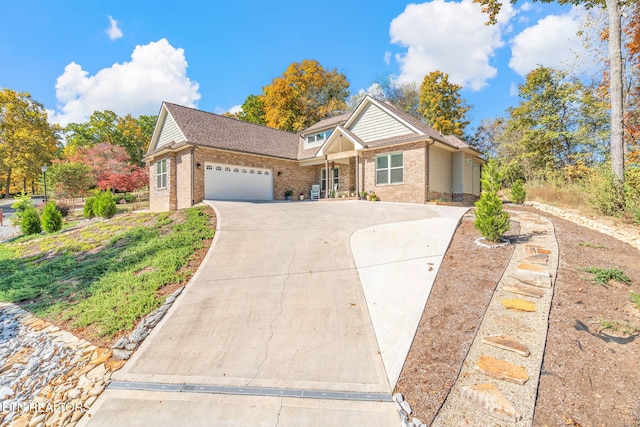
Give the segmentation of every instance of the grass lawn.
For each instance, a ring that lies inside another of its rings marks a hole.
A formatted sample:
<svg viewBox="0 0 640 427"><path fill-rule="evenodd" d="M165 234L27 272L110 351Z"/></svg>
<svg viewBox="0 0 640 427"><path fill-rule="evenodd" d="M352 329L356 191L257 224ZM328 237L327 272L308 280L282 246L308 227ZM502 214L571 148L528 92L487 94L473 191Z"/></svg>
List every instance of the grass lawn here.
<svg viewBox="0 0 640 427"><path fill-rule="evenodd" d="M165 298L161 291L162 287L183 282L193 274L188 264L213 236L213 214L210 208L199 207L171 213L131 213L118 215L110 220L101 220L85 225L81 223L55 234L22 238L0 245L0 300L17 303L37 316L68 325L72 330L78 329L103 339L109 339L120 333L131 329L139 319L158 307Z"/></svg>

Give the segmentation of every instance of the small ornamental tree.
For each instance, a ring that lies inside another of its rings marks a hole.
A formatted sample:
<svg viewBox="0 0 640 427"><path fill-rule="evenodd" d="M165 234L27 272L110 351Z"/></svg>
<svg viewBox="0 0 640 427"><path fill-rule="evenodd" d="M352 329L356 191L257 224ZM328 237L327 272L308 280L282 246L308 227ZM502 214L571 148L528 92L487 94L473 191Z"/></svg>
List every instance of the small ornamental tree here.
<svg viewBox="0 0 640 427"><path fill-rule="evenodd" d="M16 196L17 201L12 204L11 208L15 209L14 214L11 219L12 225L16 227L21 227L22 219L25 212L30 209L35 207L34 206L30 196L23 191L20 195Z"/></svg>
<svg viewBox="0 0 640 427"><path fill-rule="evenodd" d="M490 161L483 166L481 182L482 188L482 194L479 200L475 203L476 213L475 211L476 219L474 225L480 232L484 238L492 242L499 242L505 232L509 230L510 226L510 222L508 213L504 212L502 202L498 196L498 192L501 186L501 181L497 165L495 161Z"/></svg>
<svg viewBox="0 0 640 427"><path fill-rule="evenodd" d="M59 231L62 227L62 214L58 209L55 201L49 201L45 206L41 217L42 227L47 233L53 233Z"/></svg>
<svg viewBox="0 0 640 427"><path fill-rule="evenodd" d="M526 192L522 180L517 179L512 185L510 193L511 193L511 201L516 204L521 204L525 201L526 197Z"/></svg>
<svg viewBox="0 0 640 427"><path fill-rule="evenodd" d="M20 225L22 233L26 235L39 234L42 230L40 218L37 209L33 207L30 207L23 212Z"/></svg>

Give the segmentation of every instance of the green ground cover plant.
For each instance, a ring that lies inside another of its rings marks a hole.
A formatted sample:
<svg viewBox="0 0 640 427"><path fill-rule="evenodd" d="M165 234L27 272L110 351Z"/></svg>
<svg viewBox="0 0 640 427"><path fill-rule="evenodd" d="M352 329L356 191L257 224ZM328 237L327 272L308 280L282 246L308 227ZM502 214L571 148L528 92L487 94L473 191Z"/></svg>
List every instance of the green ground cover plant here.
<svg viewBox="0 0 640 427"><path fill-rule="evenodd" d="M592 242L581 242L577 244L582 247L587 247L595 249L607 249L607 246L600 244L599 244Z"/></svg>
<svg viewBox="0 0 640 427"><path fill-rule="evenodd" d="M608 286L611 280L616 280L615 281L629 285L631 282L630 278L620 269L616 268L585 267L587 268L579 268L578 270L592 274L591 283L598 284L604 286Z"/></svg>
<svg viewBox="0 0 640 427"><path fill-rule="evenodd" d="M610 330L616 332L620 332L627 335L634 335L640 333L640 328L637 327L629 323L626 323L604 319L599 320L600 327L600 331L606 330Z"/></svg>
<svg viewBox="0 0 640 427"><path fill-rule="evenodd" d="M0 300L19 303L28 310L41 317L71 321L73 326L78 328L91 327L100 337L111 337L120 331L131 329L137 320L159 306L163 302L157 291L167 285L181 282L192 273L185 267L197 250L203 247L203 242L213 236L210 212L205 208L193 208L171 214L125 214L64 233L36 238L22 238L0 245Z"/></svg>
<svg viewBox="0 0 640 427"><path fill-rule="evenodd" d="M637 293L632 291L630 295L630 300L635 306L639 311L640 309L640 294Z"/></svg>

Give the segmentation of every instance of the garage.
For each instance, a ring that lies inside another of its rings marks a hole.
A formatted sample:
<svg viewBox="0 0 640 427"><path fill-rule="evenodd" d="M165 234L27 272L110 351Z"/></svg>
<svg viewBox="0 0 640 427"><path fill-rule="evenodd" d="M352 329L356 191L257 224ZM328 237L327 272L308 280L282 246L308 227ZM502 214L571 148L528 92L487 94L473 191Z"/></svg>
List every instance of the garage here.
<svg viewBox="0 0 640 427"><path fill-rule="evenodd" d="M205 169L205 199L230 200L273 200L273 178L271 170L252 167L237 166L225 164L211 164L207 163Z"/></svg>

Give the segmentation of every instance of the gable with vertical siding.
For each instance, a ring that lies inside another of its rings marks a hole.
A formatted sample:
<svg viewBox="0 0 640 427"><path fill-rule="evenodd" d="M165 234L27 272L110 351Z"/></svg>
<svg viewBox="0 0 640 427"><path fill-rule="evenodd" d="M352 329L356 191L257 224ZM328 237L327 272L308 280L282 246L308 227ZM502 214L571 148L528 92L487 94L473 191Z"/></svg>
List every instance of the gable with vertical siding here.
<svg viewBox="0 0 640 427"><path fill-rule="evenodd" d="M368 142L390 138L399 136L416 134L415 132L384 111L374 104L369 104L364 110L353 124L348 129L364 142Z"/></svg>
<svg viewBox="0 0 640 427"><path fill-rule="evenodd" d="M156 147L157 148L169 143L187 141L180 129L176 122L171 115L167 113L164 118Z"/></svg>

